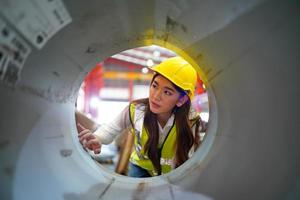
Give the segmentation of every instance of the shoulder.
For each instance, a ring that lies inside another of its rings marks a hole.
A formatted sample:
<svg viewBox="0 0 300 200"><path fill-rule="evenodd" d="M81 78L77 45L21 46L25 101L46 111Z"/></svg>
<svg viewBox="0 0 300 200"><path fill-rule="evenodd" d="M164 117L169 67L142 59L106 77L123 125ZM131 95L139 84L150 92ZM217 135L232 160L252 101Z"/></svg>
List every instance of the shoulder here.
<svg viewBox="0 0 300 200"><path fill-rule="evenodd" d="M147 105L145 103L137 101L134 101L130 103L129 108L130 118L132 122L136 121L138 119L142 118L144 115L147 108Z"/></svg>
<svg viewBox="0 0 300 200"><path fill-rule="evenodd" d="M192 121L196 121L201 120L200 116L200 112L199 114L195 109L191 107L190 111L189 112L189 120Z"/></svg>
<svg viewBox="0 0 300 200"><path fill-rule="evenodd" d="M200 117L200 113L196 112L196 110L192 108L191 109L189 115L189 122L190 120L191 127L195 126L200 128L200 132L205 132L207 128L207 123L201 119L203 118Z"/></svg>
<svg viewBox="0 0 300 200"><path fill-rule="evenodd" d="M189 120L192 128L194 126L201 128L198 130L201 132L206 132L208 124L205 120L204 122L200 116L200 113L197 112L193 109L191 109L189 115Z"/></svg>
<svg viewBox="0 0 300 200"><path fill-rule="evenodd" d="M143 99L141 100L137 100L130 102L129 107L130 110L133 111L137 111L135 110L140 111L145 111L147 107L146 101Z"/></svg>

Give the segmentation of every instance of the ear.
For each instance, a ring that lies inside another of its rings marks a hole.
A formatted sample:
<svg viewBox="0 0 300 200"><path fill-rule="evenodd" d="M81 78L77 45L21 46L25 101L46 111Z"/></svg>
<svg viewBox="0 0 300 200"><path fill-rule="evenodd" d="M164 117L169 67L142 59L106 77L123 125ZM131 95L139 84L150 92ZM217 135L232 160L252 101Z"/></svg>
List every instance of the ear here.
<svg viewBox="0 0 300 200"><path fill-rule="evenodd" d="M187 95L182 96L184 97L180 97L176 104L177 107L180 107L187 102L189 98L188 97Z"/></svg>

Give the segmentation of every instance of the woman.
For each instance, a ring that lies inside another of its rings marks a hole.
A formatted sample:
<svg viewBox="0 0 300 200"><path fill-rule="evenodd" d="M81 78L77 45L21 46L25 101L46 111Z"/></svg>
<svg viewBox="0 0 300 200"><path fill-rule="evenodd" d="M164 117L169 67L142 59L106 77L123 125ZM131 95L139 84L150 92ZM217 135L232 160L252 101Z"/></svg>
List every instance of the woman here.
<svg viewBox="0 0 300 200"><path fill-rule="evenodd" d="M200 128L203 129L202 122L199 115L192 111L191 106L191 100L194 94L194 90L197 79L197 73L191 65L180 57L174 57L168 59L151 69L155 72L150 85L149 98L137 100L130 103L112 123L101 127L93 133L89 130L85 129L79 133L79 138L84 147L94 151L95 154L100 153L101 149L101 144L108 144L112 142L115 137L128 128L132 129L132 134L134 134L134 148L130 157L129 170L128 175L132 177L148 177L167 173L184 163L198 146L200 142L198 133Z"/></svg>

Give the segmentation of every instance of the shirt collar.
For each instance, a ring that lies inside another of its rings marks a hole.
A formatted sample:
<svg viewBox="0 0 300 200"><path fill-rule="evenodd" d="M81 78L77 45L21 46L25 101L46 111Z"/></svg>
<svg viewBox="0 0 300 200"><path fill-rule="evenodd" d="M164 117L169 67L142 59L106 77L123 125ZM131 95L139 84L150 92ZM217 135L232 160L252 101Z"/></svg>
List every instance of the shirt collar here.
<svg viewBox="0 0 300 200"><path fill-rule="evenodd" d="M160 131L167 130L165 129L169 128L173 126L174 122L175 115L173 113L168 120L165 126L164 127L163 129L160 124L158 123L160 122L157 122L159 127Z"/></svg>

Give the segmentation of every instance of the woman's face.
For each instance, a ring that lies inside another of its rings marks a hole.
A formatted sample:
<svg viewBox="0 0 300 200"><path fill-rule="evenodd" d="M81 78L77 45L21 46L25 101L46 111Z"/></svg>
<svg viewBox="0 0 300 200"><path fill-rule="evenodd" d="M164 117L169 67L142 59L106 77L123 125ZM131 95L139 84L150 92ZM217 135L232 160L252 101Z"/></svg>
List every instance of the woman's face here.
<svg viewBox="0 0 300 200"><path fill-rule="evenodd" d="M167 79L160 75L157 75L154 79L150 86L149 99L150 110L154 113L160 115L166 114L169 115L171 114L172 110L179 100L180 94L175 88L173 84Z"/></svg>

